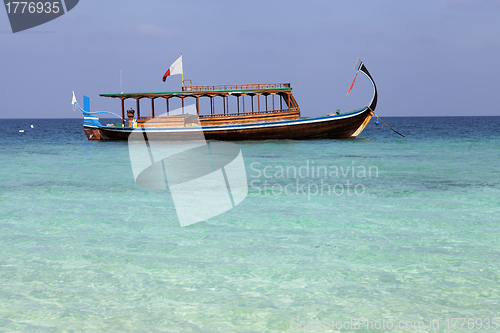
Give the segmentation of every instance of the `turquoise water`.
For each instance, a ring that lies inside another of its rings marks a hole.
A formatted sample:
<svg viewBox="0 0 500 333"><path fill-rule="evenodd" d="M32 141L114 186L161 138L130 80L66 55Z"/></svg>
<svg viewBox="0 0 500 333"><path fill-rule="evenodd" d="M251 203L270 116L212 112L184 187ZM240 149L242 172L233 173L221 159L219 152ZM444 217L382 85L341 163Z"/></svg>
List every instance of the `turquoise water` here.
<svg viewBox="0 0 500 333"><path fill-rule="evenodd" d="M403 138L372 121L356 140L335 140L240 142L250 186L247 198L235 208L207 221L181 228L169 192L145 190L135 186L126 142L87 142L80 119L62 120L1 120L0 131L0 331L47 332L263 332L294 331L299 323L320 320L323 326L302 331L328 331L324 322L348 321L355 318L392 322L396 332L399 321L423 321L426 326L411 331L429 332L430 321L440 319L440 331L447 331L446 318L479 318L482 325L500 315L500 117L437 117L429 118L385 118L386 122L407 137ZM471 331L499 331L479 328L479 320ZM361 327L366 331L388 331L383 329Z"/></svg>

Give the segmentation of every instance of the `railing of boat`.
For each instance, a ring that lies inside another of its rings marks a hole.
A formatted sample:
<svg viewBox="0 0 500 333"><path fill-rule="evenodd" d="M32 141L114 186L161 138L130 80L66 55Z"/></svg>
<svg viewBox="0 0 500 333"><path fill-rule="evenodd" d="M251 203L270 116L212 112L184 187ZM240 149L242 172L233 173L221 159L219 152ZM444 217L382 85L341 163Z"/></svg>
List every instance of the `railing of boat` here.
<svg viewBox="0 0 500 333"><path fill-rule="evenodd" d="M182 91L216 91L239 90L250 90L267 89L286 88L290 88L290 83L273 83L269 84L246 84L224 85L210 85L186 86L182 87Z"/></svg>
<svg viewBox="0 0 500 333"><path fill-rule="evenodd" d="M268 110L266 111L249 111L237 113L221 114L210 114L202 115L198 116L201 118L212 117L238 116L256 115L269 114L275 113L294 112L298 112L301 110L298 108L291 108L289 109Z"/></svg>
<svg viewBox="0 0 500 333"><path fill-rule="evenodd" d="M229 116L237 116L258 115L267 114L284 113L289 112L293 113L300 112L300 108L289 108L291 109L286 109L255 111L249 111L237 113L221 114L203 114L198 116L201 118L213 118ZM149 120L153 118L154 117L140 117L139 121L145 120ZM161 116L155 118L163 118L167 119L173 116Z"/></svg>

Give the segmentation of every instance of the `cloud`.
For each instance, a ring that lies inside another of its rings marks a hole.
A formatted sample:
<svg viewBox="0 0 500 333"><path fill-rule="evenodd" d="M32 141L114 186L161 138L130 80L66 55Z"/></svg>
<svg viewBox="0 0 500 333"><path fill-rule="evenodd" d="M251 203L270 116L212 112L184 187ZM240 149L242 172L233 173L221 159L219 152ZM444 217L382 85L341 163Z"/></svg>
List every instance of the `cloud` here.
<svg viewBox="0 0 500 333"><path fill-rule="evenodd" d="M137 28L137 32L140 34L150 36L154 36L159 37L157 36L166 37L172 37L176 35L176 31L168 28L151 25L143 24L145 25L141 25Z"/></svg>

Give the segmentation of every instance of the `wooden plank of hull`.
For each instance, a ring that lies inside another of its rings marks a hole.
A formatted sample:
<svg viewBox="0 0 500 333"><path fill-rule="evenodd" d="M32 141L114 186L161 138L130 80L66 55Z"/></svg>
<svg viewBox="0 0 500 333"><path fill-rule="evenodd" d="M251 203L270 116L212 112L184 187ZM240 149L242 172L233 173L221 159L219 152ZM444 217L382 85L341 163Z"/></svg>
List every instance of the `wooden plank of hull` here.
<svg viewBox="0 0 500 333"><path fill-rule="evenodd" d="M171 116L169 117L160 117L146 118L142 118L137 120L138 124L145 123L152 124L156 124L171 123L174 125L184 124L184 117L182 116Z"/></svg>
<svg viewBox="0 0 500 333"><path fill-rule="evenodd" d="M84 125L84 130L86 135L89 140L103 140L107 141L108 140L112 141L121 140L128 140L128 137L131 132L131 130L124 130L119 132L111 131L104 129L92 128L85 126Z"/></svg>
<svg viewBox="0 0 500 333"><path fill-rule="evenodd" d="M300 110L291 110L293 111L277 112L273 113L273 112L257 114L253 114L249 113L243 114L236 116L207 116L200 115L200 122L202 126L208 126L229 125L249 123L253 123L275 121L295 120L300 118Z"/></svg>
<svg viewBox="0 0 500 333"><path fill-rule="evenodd" d="M324 122L308 123L297 125L290 125L274 127L261 127L248 129L234 130L208 131L204 131L205 138L208 139L227 141L248 140L286 139L303 139L326 138L353 138L357 136L367 124L373 115L368 111L353 117Z"/></svg>
<svg viewBox="0 0 500 333"><path fill-rule="evenodd" d="M372 112L366 110L354 116L339 119L332 117L331 120L316 122L306 122L294 125L289 124L281 126L259 126L252 128L230 129L224 129L204 128L204 134L206 139L211 140L231 141L246 140L288 139L340 138L354 138L365 128L372 116ZM85 127L85 132L89 140L93 140L97 137L101 140L127 140L131 130L126 128L117 130L112 130L104 128L97 129ZM94 134L93 138L88 137L90 134ZM161 136L161 134L155 134L155 135ZM171 139L171 134L168 135Z"/></svg>
<svg viewBox="0 0 500 333"><path fill-rule="evenodd" d="M251 123L283 121L290 120L300 119L300 113L299 108L295 110L274 112L247 113L239 115L214 115L210 116L202 115L199 116L199 123L203 126L213 126L230 125ZM184 116L172 116L168 117L144 118L138 119L138 127L149 127L147 128L156 127L158 128L163 127L179 127L188 126L198 121L198 119L193 119L189 121L190 116L184 122ZM191 116L192 118L196 116Z"/></svg>
<svg viewBox="0 0 500 333"><path fill-rule="evenodd" d="M185 120L183 116L171 116L169 117L144 118L137 120L138 127L155 128L172 127L185 127Z"/></svg>
<svg viewBox="0 0 500 333"><path fill-rule="evenodd" d="M84 126L84 130L88 140L108 140L108 138L106 136L102 135L102 131L100 129L92 128L91 128Z"/></svg>

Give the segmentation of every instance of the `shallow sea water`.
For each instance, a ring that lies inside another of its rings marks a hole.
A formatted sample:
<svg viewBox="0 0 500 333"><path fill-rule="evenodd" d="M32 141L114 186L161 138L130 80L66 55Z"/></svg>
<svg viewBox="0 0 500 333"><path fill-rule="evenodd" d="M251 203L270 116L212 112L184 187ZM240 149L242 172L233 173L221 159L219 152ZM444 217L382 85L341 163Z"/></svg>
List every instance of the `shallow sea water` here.
<svg viewBox="0 0 500 333"><path fill-rule="evenodd" d="M147 190L135 186L126 142L87 142L80 119L58 120L1 120L0 128L0 332L279 332L307 326L309 321L321 321L322 326L302 331L328 331L327 323L362 318L375 322L392 322L396 332L399 321L423 321L426 326L411 331L429 332L430 321L440 319L440 330L447 331L446 318L499 319L500 315L500 117L426 117L418 118L383 118L386 122L407 137L402 138L381 124L376 126L373 120L356 140L329 140L238 142L246 165L249 190L247 198L232 210L201 223L181 228L169 191ZM363 326L365 332L389 331ZM486 331L478 322L474 322L473 330ZM350 327L340 331L359 331Z"/></svg>

